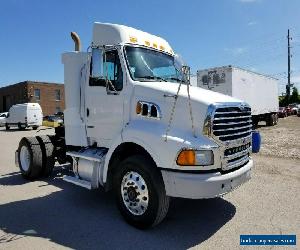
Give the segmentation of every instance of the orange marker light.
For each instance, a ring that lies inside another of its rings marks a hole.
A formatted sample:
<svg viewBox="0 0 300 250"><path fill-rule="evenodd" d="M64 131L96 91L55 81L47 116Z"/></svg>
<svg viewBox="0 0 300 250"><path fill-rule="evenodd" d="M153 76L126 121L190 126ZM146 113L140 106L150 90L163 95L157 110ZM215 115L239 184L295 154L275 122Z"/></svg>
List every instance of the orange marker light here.
<svg viewBox="0 0 300 250"><path fill-rule="evenodd" d="M182 150L178 156L177 161L176 161L178 165L183 166L190 166L195 165L196 161L195 163L195 151L193 150L183 150L183 152Z"/></svg>
<svg viewBox="0 0 300 250"><path fill-rule="evenodd" d="M145 41L145 45L148 46L150 46L150 42L149 41Z"/></svg>
<svg viewBox="0 0 300 250"><path fill-rule="evenodd" d="M136 109L136 114L141 114L142 108L142 104L139 102L137 102Z"/></svg>

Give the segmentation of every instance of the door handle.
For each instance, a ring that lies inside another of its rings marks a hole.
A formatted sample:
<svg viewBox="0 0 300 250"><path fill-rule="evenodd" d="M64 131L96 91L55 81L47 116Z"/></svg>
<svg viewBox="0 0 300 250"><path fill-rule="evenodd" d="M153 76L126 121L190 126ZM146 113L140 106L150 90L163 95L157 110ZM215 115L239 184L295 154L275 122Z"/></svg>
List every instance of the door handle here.
<svg viewBox="0 0 300 250"><path fill-rule="evenodd" d="M89 108L87 108L86 112L87 110L87 118L89 115Z"/></svg>

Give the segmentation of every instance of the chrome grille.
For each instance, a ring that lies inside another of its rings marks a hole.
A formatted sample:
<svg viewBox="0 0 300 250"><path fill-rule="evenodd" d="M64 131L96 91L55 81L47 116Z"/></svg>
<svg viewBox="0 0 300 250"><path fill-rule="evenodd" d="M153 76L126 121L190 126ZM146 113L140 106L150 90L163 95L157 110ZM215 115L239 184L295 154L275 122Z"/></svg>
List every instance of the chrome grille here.
<svg viewBox="0 0 300 250"><path fill-rule="evenodd" d="M239 107L227 107L225 108L217 108L214 114L213 125L212 129L215 136L221 141L230 141L246 137L251 135L252 128L251 115L251 109L248 107L244 107L242 111Z"/></svg>
<svg viewBox="0 0 300 250"><path fill-rule="evenodd" d="M220 145L224 148L224 157L222 161L222 170L225 171L241 167L248 162L251 150L252 134L251 108L240 103L235 106L216 106L212 114L211 125L211 132L214 139L218 141Z"/></svg>

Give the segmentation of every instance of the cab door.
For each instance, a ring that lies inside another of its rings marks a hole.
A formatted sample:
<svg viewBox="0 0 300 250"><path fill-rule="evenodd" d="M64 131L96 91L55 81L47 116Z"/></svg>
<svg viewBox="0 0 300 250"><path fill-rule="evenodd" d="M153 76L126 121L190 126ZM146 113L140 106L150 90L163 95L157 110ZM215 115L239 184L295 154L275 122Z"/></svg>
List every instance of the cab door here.
<svg viewBox="0 0 300 250"><path fill-rule="evenodd" d="M124 83L123 78L123 71L119 55L118 50L115 49L104 52L104 62L100 64L98 60L102 60L96 53L92 52L92 57L90 69L90 75L85 94L86 112L86 127L88 140L90 145L96 145L99 147L109 147L113 139L120 134L123 126L123 103L124 99L123 90ZM103 77L99 77L97 72L103 72ZM103 70L98 68L103 66ZM92 50L98 50L96 48Z"/></svg>

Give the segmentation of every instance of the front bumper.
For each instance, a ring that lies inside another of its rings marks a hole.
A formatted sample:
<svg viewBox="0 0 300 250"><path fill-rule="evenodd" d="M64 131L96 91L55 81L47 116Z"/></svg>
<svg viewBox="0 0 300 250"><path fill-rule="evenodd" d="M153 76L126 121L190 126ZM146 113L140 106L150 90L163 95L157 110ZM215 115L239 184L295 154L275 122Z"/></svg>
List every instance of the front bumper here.
<svg viewBox="0 0 300 250"><path fill-rule="evenodd" d="M233 190L249 180L251 177L251 169L253 166L253 162L251 158L248 163L239 169L229 173L225 174L221 174L220 172L215 173L203 174L199 173L194 173L174 172L166 170L161 170L164 182L167 195L173 197L177 197L193 199L212 198L220 196L229 192Z"/></svg>

